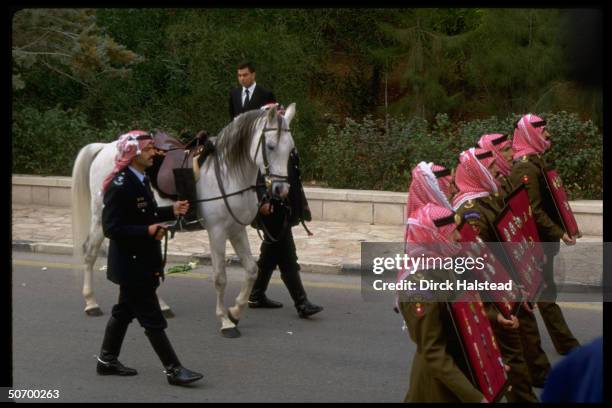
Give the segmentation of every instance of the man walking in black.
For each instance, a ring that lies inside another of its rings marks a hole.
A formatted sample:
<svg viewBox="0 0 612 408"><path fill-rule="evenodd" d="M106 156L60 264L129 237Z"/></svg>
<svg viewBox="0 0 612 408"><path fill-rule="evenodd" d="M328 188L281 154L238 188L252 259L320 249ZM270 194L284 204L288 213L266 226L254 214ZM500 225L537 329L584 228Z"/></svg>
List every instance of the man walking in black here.
<svg viewBox="0 0 612 408"><path fill-rule="evenodd" d="M266 231L266 240L262 242L258 262L258 274L248 302L249 308L279 308L283 305L266 297L265 293L274 270L278 265L281 275L281 279L289 291L300 318L306 318L323 310L323 307L311 303L308 299L299 274L300 268L291 227L312 219L301 181L298 152L295 148L289 156L288 173L290 188L288 197L284 200L274 197L267 196L264 188L258 189L258 198L264 202L260 209L258 217L255 222L255 226ZM259 173L258 182L259 186L264 184L263 178Z"/></svg>
<svg viewBox="0 0 612 408"><path fill-rule="evenodd" d="M153 158L156 154L151 135L142 131L132 131L119 138L114 170L103 181L104 205L102 216L102 225L105 236L110 239L108 258L107 279L119 285L119 297L107 325L97 365L97 373L101 375L112 375L129 376L138 374L136 370L123 366L118 359L121 347L129 325L134 318L138 320L164 367L168 382L173 385L184 385L201 379L203 375L183 367L179 361L165 332L167 324L159 306L156 290L164 276L161 243L166 228L159 223L185 214L189 206L188 201L176 201L173 206L157 207L145 169L153 164Z"/></svg>

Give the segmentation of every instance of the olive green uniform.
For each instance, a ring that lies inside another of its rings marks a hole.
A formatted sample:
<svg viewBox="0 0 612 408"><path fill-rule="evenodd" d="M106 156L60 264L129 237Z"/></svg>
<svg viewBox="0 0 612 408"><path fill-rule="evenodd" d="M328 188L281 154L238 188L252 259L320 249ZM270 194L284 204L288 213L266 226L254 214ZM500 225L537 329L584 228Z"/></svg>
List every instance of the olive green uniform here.
<svg viewBox="0 0 612 408"><path fill-rule="evenodd" d="M500 192L500 198L504 198L510 194L514 189L514 186L510 180L509 177L505 176L500 176L499 180L501 185Z"/></svg>
<svg viewBox="0 0 612 408"><path fill-rule="evenodd" d="M504 203L504 199L512 192L514 191L514 184L510 181L510 177L502 176L500 176L499 180L498 178L500 185L501 183L501 187L499 190L499 202L502 207L503 207Z"/></svg>
<svg viewBox="0 0 612 408"><path fill-rule="evenodd" d="M569 329L559 306L555 303L556 295L556 287L553 269L554 257L559 251L559 241L564 233L554 202L547 188L542 169L548 170L547 164L540 155L535 154L522 157L515 162L509 177L511 182L515 185L524 184L527 190L541 242L552 242L556 244L548 244L545 248L547 260L543 267L543 278L547 286L542 295L546 301L538 302L538 307L555 348L561 354L565 354L580 345Z"/></svg>
<svg viewBox="0 0 612 408"><path fill-rule="evenodd" d="M490 303L485 303L486 311L499 345L501 353L505 363L510 366L509 379L512 389L506 393L506 399L510 402L539 402L533 391L529 369L523 349L520 329L504 329L497 321L497 311L494 305ZM466 201L457 210L457 214L461 215L462 223L466 222L473 226L481 239L486 242L497 242L498 240L493 227L496 216L501 212L502 208L499 198L489 194L489 196Z"/></svg>
<svg viewBox="0 0 612 408"><path fill-rule="evenodd" d="M413 359L410 377L410 384L404 402L479 402L485 397L470 381L468 368L453 325L447 303L443 302L422 301L415 302L424 298L410 294L406 300L400 304L400 310L405 321L411 339L415 342L417 349ZM448 272L434 271L426 271L428 278L437 273L442 274Z"/></svg>
<svg viewBox="0 0 612 408"><path fill-rule="evenodd" d="M544 351L541 346L541 339L536 319L533 313L521 309L517 314L520 326L519 327L523 349L523 353L528 366L531 379L531 384L542 388L551 366L550 363ZM510 175L500 177L502 203L504 203L506 197L517 187L510 181Z"/></svg>

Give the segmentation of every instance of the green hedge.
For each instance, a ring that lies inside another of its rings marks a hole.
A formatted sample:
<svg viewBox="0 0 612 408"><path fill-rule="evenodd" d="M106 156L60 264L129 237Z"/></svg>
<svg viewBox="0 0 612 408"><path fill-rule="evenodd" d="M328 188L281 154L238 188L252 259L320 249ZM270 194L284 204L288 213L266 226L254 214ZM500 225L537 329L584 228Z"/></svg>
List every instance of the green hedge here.
<svg viewBox="0 0 612 408"><path fill-rule="evenodd" d="M13 114L12 135L13 173L70 176L73 164L80 149L88 143L99 142L108 142L116 139L121 132L120 125L113 122L108 123L106 129L101 131L89 125L84 114L74 110L63 110L59 107L41 111L35 108L27 107L20 109L14 109Z"/></svg>
<svg viewBox="0 0 612 408"><path fill-rule="evenodd" d="M388 123L368 117L359 122L347 118L343 126L329 125L327 134L319 140L316 149L316 166L320 179L331 187L345 188L406 191L410 181L410 171L420 160L431 161L454 168L459 152L473 146L481 135L487 133L511 133L519 115L513 114L501 119L495 117L467 122L451 123L446 114L438 114L432 124L422 119L389 118ZM593 122L580 120L576 114L564 112L540 114L547 120L553 143L546 159L558 169L571 199L602 199L602 136Z"/></svg>
<svg viewBox="0 0 612 408"><path fill-rule="evenodd" d="M420 160L431 161L447 166L455 166L459 152L472 146L483 133L510 133L518 116L513 114L501 119L495 117L467 122L451 123L446 114L438 114L432 124L421 118L410 119L390 117L387 123L367 117L359 122L347 117L343 126L329 125L326 134L314 143L301 142L300 149L308 148L312 149L314 160L305 161L304 166L317 175L317 179L330 187L341 188L406 191L410 180L410 171ZM86 116L74 110L64 110L58 107L42 111L35 108L16 108L13 113L12 139L13 173L69 176L78 151L88 143L113 141L124 131L137 128L148 129L154 125L147 122L135 122L128 124L109 122L100 130L88 124ZM582 121L574 113L558 112L540 115L548 120L553 144L546 157L560 172L571 199L602 199L602 136L592 121ZM178 130L164 129L176 135Z"/></svg>

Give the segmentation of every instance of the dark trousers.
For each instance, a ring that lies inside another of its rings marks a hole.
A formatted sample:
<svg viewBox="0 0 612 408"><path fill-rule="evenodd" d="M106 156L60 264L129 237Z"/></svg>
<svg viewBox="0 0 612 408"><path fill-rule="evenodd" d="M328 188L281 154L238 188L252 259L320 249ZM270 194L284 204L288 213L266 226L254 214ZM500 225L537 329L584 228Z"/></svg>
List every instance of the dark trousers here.
<svg viewBox="0 0 612 408"><path fill-rule="evenodd" d="M532 384L528 364L521 339L522 333L518 330L509 330L502 327L495 322L492 326L504 361L510 368L508 375L510 384L513 388L505 394L508 402L526 402L537 403L538 400L532 389Z"/></svg>
<svg viewBox="0 0 612 408"><path fill-rule="evenodd" d="M144 329L154 348L164 363L168 365L178 362L168 342L164 331L167 327L167 323L161 311L156 293L157 286L152 285L146 286L134 286L120 285L118 304L113 307L111 316L106 327L100 354L100 358L105 362L113 361L117 359L120 353L123 341L129 325L135 317Z"/></svg>
<svg viewBox="0 0 612 408"><path fill-rule="evenodd" d="M543 270L543 279L547 286L542 295L542 301L537 302L538 308L557 353L565 354L574 348L580 345L576 338L574 337L565 320L560 307L556 304L557 290L554 278L554 257L558 252L557 246L554 246L552 251L547 251L547 261L544 265Z"/></svg>
<svg viewBox="0 0 612 408"><path fill-rule="evenodd" d="M529 371L529 375L532 384L539 386L544 383L547 376L551 368L550 362L541 346L541 340L536 318L534 314L521 309L518 313L520 337L522 342L524 355Z"/></svg>
<svg viewBox="0 0 612 408"><path fill-rule="evenodd" d="M121 285L120 287L118 303L112 307L112 316L119 321L127 325L135 318L145 330L163 330L167 328L167 322L162 313L156 293L157 287L149 286L127 286Z"/></svg>
<svg viewBox="0 0 612 408"><path fill-rule="evenodd" d="M276 242L270 242L262 241L258 263L258 274L251 294L250 299L254 301L264 296L273 272L277 266L280 268L281 278L287 288L296 306L306 301L306 294L299 273L300 267L297 261L297 257L295 245L290 227L283 236ZM270 231L273 236L279 236L280 230Z"/></svg>

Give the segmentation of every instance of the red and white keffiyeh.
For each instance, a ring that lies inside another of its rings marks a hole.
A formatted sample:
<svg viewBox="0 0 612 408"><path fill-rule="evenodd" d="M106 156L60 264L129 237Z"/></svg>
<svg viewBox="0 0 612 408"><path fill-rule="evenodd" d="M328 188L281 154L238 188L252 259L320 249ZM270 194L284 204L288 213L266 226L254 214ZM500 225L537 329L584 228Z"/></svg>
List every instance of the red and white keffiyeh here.
<svg viewBox="0 0 612 408"><path fill-rule="evenodd" d="M452 210L452 206L443 190L440 183L441 179L450 179L450 176L444 176L439 179L435 176L434 171L444 170L444 167L422 161L415 166L412 171L412 179L409 190L406 206L406 220L408 220L415 211L429 203L434 203L438 205ZM405 243L407 237L409 226L406 224L405 235ZM448 186L445 186L447 191L450 191L450 181L448 181Z"/></svg>
<svg viewBox="0 0 612 408"><path fill-rule="evenodd" d="M433 165L433 163L427 163L423 161L416 165L412 171L412 180L410 185L406 208L406 218L408 219L416 209L422 207L426 204L431 202L447 208L453 209L446 195L443 190L440 182L442 178L446 178L450 179L450 176L445 176L440 179L436 178L434 171L445 170L442 166Z"/></svg>
<svg viewBox="0 0 612 408"><path fill-rule="evenodd" d="M117 143L117 153L115 157L115 165L113 169L104 180L102 186L102 192L105 192L112 179L121 171L130 164L133 158L140 154L143 149L150 144L153 144L153 140L149 133L141 130L133 130L120 136Z"/></svg>
<svg viewBox="0 0 612 408"><path fill-rule="evenodd" d="M542 135L545 129L545 121L541 118L532 114L526 114L518 121L516 129L514 131L513 144L514 154L513 159L515 160L525 155L540 154L544 153L551 145L550 141L545 139ZM539 126L534 126L534 124L541 125Z"/></svg>
<svg viewBox="0 0 612 408"><path fill-rule="evenodd" d="M511 164L507 162L504 158L501 153L502 150L509 146L511 146L511 142L507 138L507 135L499 134L486 134L482 135L477 144L482 148L491 151L495 157L495 161L502 175L507 176L510 174L511 168ZM498 141L505 138L507 139L499 142Z"/></svg>
<svg viewBox="0 0 612 408"><path fill-rule="evenodd" d="M461 247L460 243L450 240L452 233L456 230L457 226L454 221L449 222L439 227L435 225L435 222L444 218L454 217L455 213L450 209L430 202L415 211L408 220L408 228L406 240L407 246L406 254L411 257L415 258L423 256L438 257L451 257L457 254ZM399 270L397 280L400 281L416 271L414 268Z"/></svg>
<svg viewBox="0 0 612 408"><path fill-rule="evenodd" d="M456 169L455 176L455 181L458 191L453 200L453 207L456 211L462 204L468 200L487 196L498 192L501 186L499 182L489 171L486 163L490 164L494 159L493 157L480 160L476 158L476 155L486 151L482 149L471 148L461 153L460 158L460 162Z"/></svg>
<svg viewBox="0 0 612 408"><path fill-rule="evenodd" d="M447 199L450 200L451 195L452 173L441 177L436 176L439 186L441 190ZM442 171L447 169L444 167L439 165L433 164L430 169L434 172Z"/></svg>

